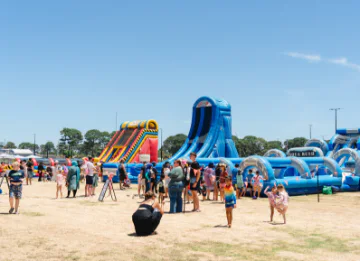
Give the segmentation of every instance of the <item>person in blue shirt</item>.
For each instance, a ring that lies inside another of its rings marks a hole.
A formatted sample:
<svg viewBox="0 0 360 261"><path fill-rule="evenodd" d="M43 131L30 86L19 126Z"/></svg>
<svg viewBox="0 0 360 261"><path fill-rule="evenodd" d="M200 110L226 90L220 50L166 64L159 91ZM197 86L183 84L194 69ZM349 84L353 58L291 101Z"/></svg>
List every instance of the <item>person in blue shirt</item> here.
<svg viewBox="0 0 360 261"><path fill-rule="evenodd" d="M251 168L248 172L247 176L246 177L246 187L245 192L249 187L250 191L250 196L254 198L254 190L252 182L253 177L254 177L253 171Z"/></svg>
<svg viewBox="0 0 360 261"><path fill-rule="evenodd" d="M15 214L19 214L19 210L18 210L21 197L22 197L22 180L23 180L25 176L23 170L20 170L20 165L17 161L12 164L13 168L8 174L9 182L10 180L9 197L10 208L9 212L10 214L14 213ZM15 209L14 206L14 197L15 199Z"/></svg>

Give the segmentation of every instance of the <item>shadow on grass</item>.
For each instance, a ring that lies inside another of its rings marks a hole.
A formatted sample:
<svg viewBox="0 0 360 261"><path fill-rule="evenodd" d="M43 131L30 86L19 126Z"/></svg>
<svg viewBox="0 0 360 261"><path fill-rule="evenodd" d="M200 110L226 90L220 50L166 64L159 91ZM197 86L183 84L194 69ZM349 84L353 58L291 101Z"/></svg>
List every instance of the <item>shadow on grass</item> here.
<svg viewBox="0 0 360 261"><path fill-rule="evenodd" d="M135 233L131 233L127 235L130 237L147 237L156 236L158 234L155 230L155 232L149 235L140 236Z"/></svg>
<svg viewBox="0 0 360 261"><path fill-rule="evenodd" d="M229 226L225 225L215 225L214 228L226 228Z"/></svg>

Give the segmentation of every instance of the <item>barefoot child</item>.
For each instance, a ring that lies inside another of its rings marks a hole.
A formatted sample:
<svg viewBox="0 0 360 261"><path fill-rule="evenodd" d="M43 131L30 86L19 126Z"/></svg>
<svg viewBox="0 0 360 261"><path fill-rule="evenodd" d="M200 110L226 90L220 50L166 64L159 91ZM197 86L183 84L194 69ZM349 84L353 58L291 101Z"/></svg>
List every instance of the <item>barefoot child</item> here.
<svg viewBox="0 0 360 261"><path fill-rule="evenodd" d="M225 199L225 203L226 213L228 223L228 227L231 228L232 222L232 214L233 208L236 208L236 198L233 186L232 187L232 183L231 178L227 177L226 176L226 181L225 179L226 184L224 188Z"/></svg>
<svg viewBox="0 0 360 261"><path fill-rule="evenodd" d="M270 206L271 213L270 214L270 222L273 222L274 210L276 207L276 197L277 192L276 183L273 188L272 186L271 192L268 192L269 186L267 186L264 192L268 197L269 202Z"/></svg>
<svg viewBox="0 0 360 261"><path fill-rule="evenodd" d="M164 203L165 187L164 181L165 177L165 174L161 174L159 183L158 184L159 198L159 202L162 207L163 207L163 206L165 202Z"/></svg>
<svg viewBox="0 0 360 261"><path fill-rule="evenodd" d="M281 183L277 188L279 195L276 197L278 201L276 203L276 208L278 212L282 215L284 220L284 224L286 224L286 214L288 207L288 201L289 197L287 192L286 192L285 188Z"/></svg>
<svg viewBox="0 0 360 261"><path fill-rule="evenodd" d="M238 200L239 198L240 200L242 196L245 196L246 190L245 188L244 190L244 185L243 176L241 170L239 168L239 164L236 164L235 166L237 169L236 182L237 180L237 190L236 192Z"/></svg>
<svg viewBox="0 0 360 261"><path fill-rule="evenodd" d="M63 198L62 189L64 182L64 177L62 173L58 173L56 176L56 184L57 188L56 195L56 199L58 199L58 195L60 191L60 193L61 198Z"/></svg>
<svg viewBox="0 0 360 261"><path fill-rule="evenodd" d="M260 194L263 186L261 182L261 180L265 180L264 179L261 175L260 177L260 173L257 169L256 174L253 178L253 184L254 182L253 188L254 186L254 192L253 199L258 199L256 198L261 196L260 195ZM258 193L257 197L256 195L256 193Z"/></svg>

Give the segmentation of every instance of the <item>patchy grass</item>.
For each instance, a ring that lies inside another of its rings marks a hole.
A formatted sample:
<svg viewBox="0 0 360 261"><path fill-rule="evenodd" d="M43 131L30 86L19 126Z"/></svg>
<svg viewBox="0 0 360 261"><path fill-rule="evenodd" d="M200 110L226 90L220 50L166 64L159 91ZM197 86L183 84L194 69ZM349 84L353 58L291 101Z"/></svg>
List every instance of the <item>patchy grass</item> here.
<svg viewBox="0 0 360 261"><path fill-rule="evenodd" d="M21 214L26 216L35 217L45 216L45 214L38 212L22 212Z"/></svg>

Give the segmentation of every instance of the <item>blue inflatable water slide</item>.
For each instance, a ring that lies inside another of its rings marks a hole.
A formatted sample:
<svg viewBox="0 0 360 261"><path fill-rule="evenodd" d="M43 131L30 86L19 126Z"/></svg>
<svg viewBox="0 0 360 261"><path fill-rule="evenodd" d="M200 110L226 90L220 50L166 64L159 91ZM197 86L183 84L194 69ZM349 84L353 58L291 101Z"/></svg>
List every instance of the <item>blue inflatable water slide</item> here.
<svg viewBox="0 0 360 261"><path fill-rule="evenodd" d="M198 156L197 161L202 165L222 163L227 164L229 171L235 175L238 171L234 165L238 164L245 180L249 169L258 169L265 179L263 188L277 184L284 184L290 195L299 195L316 193L324 186L331 186L341 191L359 191L360 163L360 129L339 129L334 137L327 144L324 140L310 139L302 148L293 148L285 152L274 149L270 150L263 156L256 155L240 159L232 138L232 125L231 106L227 101L204 96L198 99L193 106L191 127L186 141L176 154L167 161L172 162L176 159L189 159L190 152L196 152ZM127 164L126 167L132 182L137 182L137 177L143 164ZM116 172L119 163L104 164L104 180L108 172ZM163 163L157 163L156 167L160 173ZM118 177L114 177L114 182L118 182Z"/></svg>

